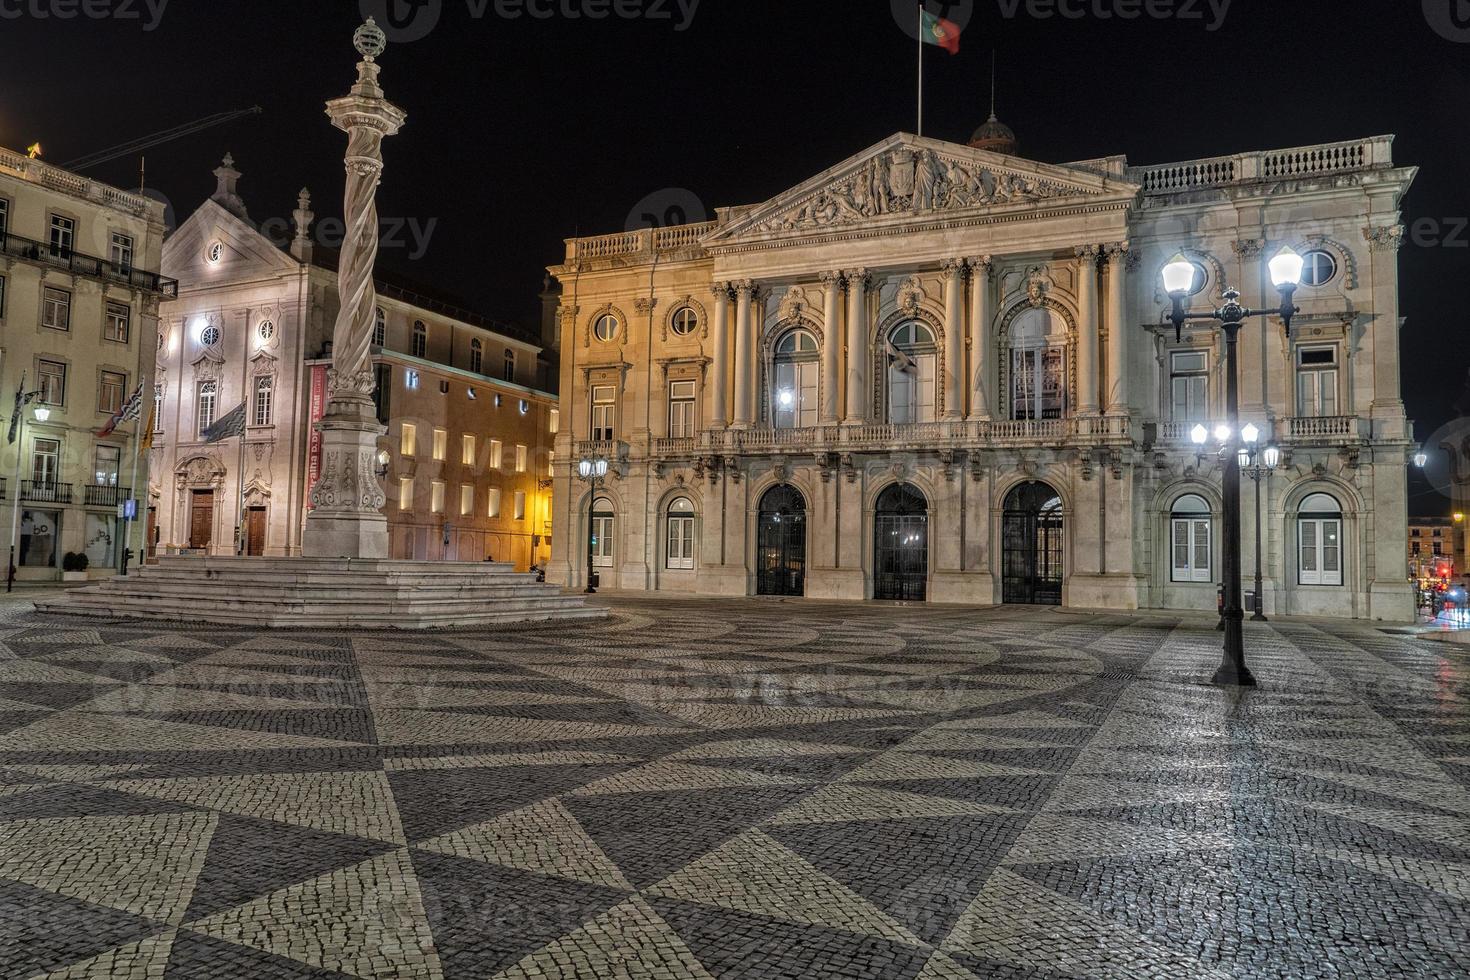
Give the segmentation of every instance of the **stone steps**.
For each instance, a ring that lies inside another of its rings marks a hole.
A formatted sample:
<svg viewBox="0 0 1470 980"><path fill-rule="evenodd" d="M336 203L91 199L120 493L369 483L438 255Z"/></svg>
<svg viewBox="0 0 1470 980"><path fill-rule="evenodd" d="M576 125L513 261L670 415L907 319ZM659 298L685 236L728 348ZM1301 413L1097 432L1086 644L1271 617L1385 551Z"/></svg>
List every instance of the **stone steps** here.
<svg viewBox="0 0 1470 980"><path fill-rule="evenodd" d="M605 608L586 606L581 594L567 593L503 564L356 561L303 559L259 559L193 556L164 559L129 576L36 602L37 611L54 614L272 628L413 629L502 626L536 622L598 620L608 616Z"/></svg>

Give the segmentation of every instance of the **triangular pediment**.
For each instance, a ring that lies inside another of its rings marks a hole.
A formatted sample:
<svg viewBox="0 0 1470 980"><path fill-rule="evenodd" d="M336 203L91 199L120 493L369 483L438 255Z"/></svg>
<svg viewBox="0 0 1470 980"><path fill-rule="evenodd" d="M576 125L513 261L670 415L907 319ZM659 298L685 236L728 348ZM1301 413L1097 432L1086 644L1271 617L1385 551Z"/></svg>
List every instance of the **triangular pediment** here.
<svg viewBox="0 0 1470 980"><path fill-rule="evenodd" d="M703 241L706 248L758 240L814 237L857 229L932 222L976 214L1076 205L1084 202L1129 201L1139 193L1138 185L1094 171L1037 162L948 142L900 133L846 160L765 203L749 209Z"/></svg>
<svg viewBox="0 0 1470 980"><path fill-rule="evenodd" d="M207 200L170 235L164 245L162 266L165 275L180 281L185 287L293 273L300 268L297 260L251 224L211 200ZM217 259L211 253L211 248L218 244Z"/></svg>

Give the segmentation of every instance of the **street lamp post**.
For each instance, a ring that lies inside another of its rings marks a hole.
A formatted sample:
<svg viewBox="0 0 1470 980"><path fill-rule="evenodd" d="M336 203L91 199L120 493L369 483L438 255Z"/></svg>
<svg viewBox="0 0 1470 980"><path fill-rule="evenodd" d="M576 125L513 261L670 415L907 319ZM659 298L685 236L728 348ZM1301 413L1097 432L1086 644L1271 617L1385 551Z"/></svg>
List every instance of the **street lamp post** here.
<svg viewBox="0 0 1470 980"><path fill-rule="evenodd" d="M1269 262L1271 277L1282 298L1279 309L1256 311L1242 306L1238 290L1226 289L1224 306L1208 313L1189 313L1184 307L1197 273L1196 267L1181 252L1163 270L1164 286L1173 303L1167 317L1176 330L1176 340L1181 337L1184 324L1190 321L1209 321L1219 323L1226 340L1226 392L1227 424L1230 434L1239 431L1238 335L1244 320L1251 317L1280 315L1289 337L1291 320L1297 310L1292 297L1301 280L1303 257L1285 246ZM1244 661L1240 523L1240 462L1236 453L1226 451L1224 458L1223 490L1224 506L1223 514L1225 593L1225 642L1222 662L1212 679L1217 685L1256 686L1256 680Z"/></svg>
<svg viewBox="0 0 1470 980"><path fill-rule="evenodd" d="M1254 482L1255 524L1255 585L1252 621L1264 622L1268 621L1264 612L1262 562L1262 542L1261 481L1280 465L1281 449L1273 442L1259 449L1259 429L1252 424L1247 424L1241 434L1244 444L1238 452L1238 461L1241 469Z"/></svg>
<svg viewBox="0 0 1470 980"><path fill-rule="evenodd" d="M593 568L595 545L594 511L597 492L607 474L609 467L608 461L603 456L583 458L578 465L578 473L580 478L589 485L589 494L587 536L587 581L586 594L597 594Z"/></svg>
<svg viewBox="0 0 1470 980"><path fill-rule="evenodd" d="M18 537L20 505L22 493L21 480L26 405L39 396L41 392L34 392L27 395L18 396L17 436L16 440L17 450L14 486L10 489L13 494L12 523L10 542L6 593L12 593L17 571L16 558L16 545ZM33 409L36 421L44 423L49 419L50 409L43 405ZM22 390L24 386L24 378L22 378Z"/></svg>

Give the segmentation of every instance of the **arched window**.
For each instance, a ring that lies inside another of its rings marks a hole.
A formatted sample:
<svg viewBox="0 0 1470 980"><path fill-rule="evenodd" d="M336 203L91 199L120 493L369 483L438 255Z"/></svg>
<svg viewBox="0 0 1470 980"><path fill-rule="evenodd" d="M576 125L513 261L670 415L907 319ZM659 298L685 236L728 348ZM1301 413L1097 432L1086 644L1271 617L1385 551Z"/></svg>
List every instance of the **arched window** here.
<svg viewBox="0 0 1470 980"><path fill-rule="evenodd" d="M216 419L217 411L218 385L217 381L209 380L201 382L198 388L197 411L197 432L202 437L205 431L213 425Z"/></svg>
<svg viewBox="0 0 1470 980"><path fill-rule="evenodd" d="M666 567L670 569L683 570L692 570L694 566L695 507L687 497L678 497L671 502L667 511L667 542Z"/></svg>
<svg viewBox="0 0 1470 980"><path fill-rule="evenodd" d="M477 338L472 340L471 344L470 361L470 370L474 373L481 374L483 365L483 344L481 340Z"/></svg>
<svg viewBox="0 0 1470 980"><path fill-rule="evenodd" d="M375 318L373 340L373 345L379 347L384 347L386 343L386 314L383 308L379 307L375 311Z"/></svg>
<svg viewBox="0 0 1470 980"><path fill-rule="evenodd" d="M592 551L594 567L612 567L614 563L615 527L614 505L610 499L605 497L599 497L594 500L591 518L592 522L593 546Z"/></svg>
<svg viewBox="0 0 1470 980"><path fill-rule="evenodd" d="M426 357L428 330L426 324L420 320L414 322L413 331L411 353L414 357L422 358Z"/></svg>
<svg viewBox="0 0 1470 980"><path fill-rule="evenodd" d="M1209 505L1200 495L1187 494L1176 499L1171 510L1171 535L1172 569L1171 580L1175 582L1211 582L1211 514Z"/></svg>
<svg viewBox="0 0 1470 980"><path fill-rule="evenodd" d="M934 421L936 414L936 386L935 382L937 349L933 332L920 321L909 321L895 326L886 339L886 352L888 363L888 422L899 424Z"/></svg>
<svg viewBox="0 0 1470 980"><path fill-rule="evenodd" d="M774 354L774 375L771 395L772 417L776 428L796 428L816 425L818 420L819 349L814 336L808 330L796 329L785 333L776 343Z"/></svg>
<svg viewBox="0 0 1470 980"><path fill-rule="evenodd" d="M1009 340L1011 349L1011 418L1016 419L1054 419L1066 415L1066 323L1054 312L1044 309L1033 309L1022 314L1011 324Z"/></svg>
<svg viewBox="0 0 1470 980"><path fill-rule="evenodd" d="M516 354L514 350L507 349L504 354L503 375L503 380L511 382L515 382L516 362Z"/></svg>
<svg viewBox="0 0 1470 980"><path fill-rule="evenodd" d="M1317 492L1305 498L1299 507L1298 524L1299 585L1340 586L1344 584L1342 545L1343 514L1340 503L1330 495Z"/></svg>

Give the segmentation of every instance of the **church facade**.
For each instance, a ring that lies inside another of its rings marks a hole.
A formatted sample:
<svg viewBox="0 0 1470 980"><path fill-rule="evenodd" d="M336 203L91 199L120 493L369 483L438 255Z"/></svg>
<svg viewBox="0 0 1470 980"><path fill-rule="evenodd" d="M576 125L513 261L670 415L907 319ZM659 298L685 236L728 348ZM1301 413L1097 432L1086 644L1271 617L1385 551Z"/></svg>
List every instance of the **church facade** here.
<svg viewBox="0 0 1470 980"><path fill-rule="evenodd" d="M1258 487L1264 612L1396 620L1413 618L1406 563L1406 467L1413 439L1400 397L1398 274L1400 203L1416 172L1392 163L1391 136L1142 167L1119 156L1054 166L1019 157L1012 135L992 119L967 146L899 133L762 204L719 209L713 222L570 240L552 274L560 285L563 420L555 457L552 581L584 585L590 560L604 587L713 594L1213 610L1222 576L1221 463L1214 445L1196 448L1190 432L1225 421L1224 339L1212 324L1192 324L1176 339L1160 270L1181 251L1197 267L1188 308L1215 310L1229 287L1255 308L1279 306L1265 263L1284 244L1307 258L1290 335L1277 317L1250 320L1240 334L1240 416L1283 449L1280 467L1243 487L1244 587L1253 594ZM577 474L582 458L607 458L609 473L594 489Z"/></svg>

